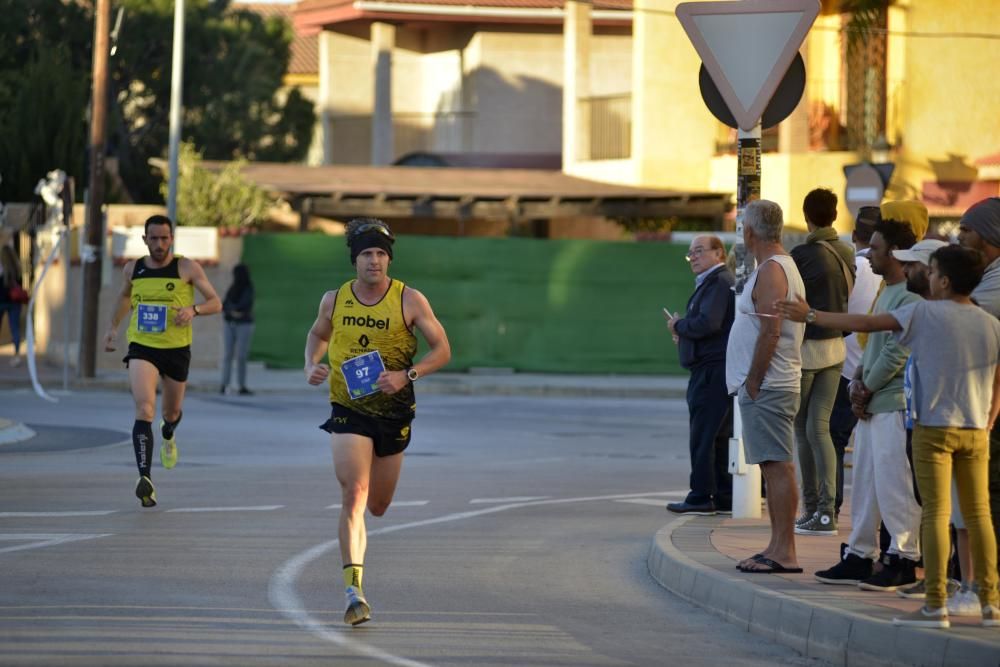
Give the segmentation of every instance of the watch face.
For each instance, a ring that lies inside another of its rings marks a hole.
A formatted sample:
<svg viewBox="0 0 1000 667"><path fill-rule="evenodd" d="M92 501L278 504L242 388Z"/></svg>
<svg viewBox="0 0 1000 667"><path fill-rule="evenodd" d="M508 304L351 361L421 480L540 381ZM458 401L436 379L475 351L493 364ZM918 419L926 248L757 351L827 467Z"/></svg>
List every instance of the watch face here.
<svg viewBox="0 0 1000 667"><path fill-rule="evenodd" d="M410 381L415 381L419 376L418 372L414 369L412 368L408 370L407 371L407 376Z"/></svg>

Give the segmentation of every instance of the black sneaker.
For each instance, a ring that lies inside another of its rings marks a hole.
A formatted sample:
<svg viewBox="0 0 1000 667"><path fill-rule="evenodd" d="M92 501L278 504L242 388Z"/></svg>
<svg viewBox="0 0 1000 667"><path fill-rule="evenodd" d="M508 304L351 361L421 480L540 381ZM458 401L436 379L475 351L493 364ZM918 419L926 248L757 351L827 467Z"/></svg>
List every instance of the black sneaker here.
<svg viewBox="0 0 1000 667"><path fill-rule="evenodd" d="M915 568L917 562L900 557L896 554L887 554L880 560L883 566L880 571L858 583L858 587L864 590L879 591L894 591L900 588L909 586L916 582Z"/></svg>
<svg viewBox="0 0 1000 667"><path fill-rule="evenodd" d="M152 507L156 505L156 498L155 489L149 477L145 476L141 476L137 482L135 490L136 497L140 499L142 506L146 508Z"/></svg>
<svg viewBox="0 0 1000 667"><path fill-rule="evenodd" d="M797 527L802 525L808 522L812 519L815 514L815 511L806 509L803 513L796 518L794 522L794 526Z"/></svg>
<svg viewBox="0 0 1000 667"><path fill-rule="evenodd" d="M872 576L873 563L871 559L862 558L846 551L846 549L842 552L844 555L841 561L829 569L816 572L813 576L820 582L833 585L856 585Z"/></svg>
<svg viewBox="0 0 1000 667"><path fill-rule="evenodd" d="M714 516L717 512L714 502L710 501L698 504L694 504L683 501L684 502L668 503L666 509L671 512L678 514L686 514L706 516Z"/></svg>
<svg viewBox="0 0 1000 667"><path fill-rule="evenodd" d="M243 395L245 396L254 394L254 392L249 389L245 387L241 387L238 392L239 395Z"/></svg>

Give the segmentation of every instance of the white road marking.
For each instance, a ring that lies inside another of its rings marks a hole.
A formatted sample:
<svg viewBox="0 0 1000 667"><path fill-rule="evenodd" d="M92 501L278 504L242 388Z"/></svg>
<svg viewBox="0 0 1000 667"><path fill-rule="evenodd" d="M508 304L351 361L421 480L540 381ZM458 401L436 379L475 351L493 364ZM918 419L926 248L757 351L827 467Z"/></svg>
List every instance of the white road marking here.
<svg viewBox="0 0 1000 667"><path fill-rule="evenodd" d="M71 517L94 516L102 516L112 514L117 512L117 510L98 510L96 511L71 511L43 512L39 511L33 512L0 512L0 518L21 518L50 517Z"/></svg>
<svg viewBox="0 0 1000 667"><path fill-rule="evenodd" d="M268 598L275 609L294 622L317 637L364 656L398 667L432 667L428 664L401 657L349 637L343 629L331 630L327 624L311 615L304 607L295 587L296 580L309 564L337 548L340 540L334 539L317 545L291 558L276 569L269 582ZM672 491L646 493L624 494L518 502L511 503L384 527L369 531L367 536L372 536L436 524L452 522L525 507L564 504L593 501L635 498L679 493Z"/></svg>
<svg viewBox="0 0 1000 667"><path fill-rule="evenodd" d="M633 499L622 499L616 500L613 502L622 503L626 503L644 505L648 505L660 507L664 507L663 500L651 498L637 498Z"/></svg>
<svg viewBox="0 0 1000 667"><path fill-rule="evenodd" d="M531 501L544 500L549 498L549 496L523 496L519 497L495 498L478 498L470 500L468 504L491 504L517 502L527 502Z"/></svg>
<svg viewBox="0 0 1000 667"><path fill-rule="evenodd" d="M184 508L174 508L166 510L166 512L187 513L220 512L258 511L271 511L285 507L282 505L266 505L264 506L223 507L206 507Z"/></svg>
<svg viewBox="0 0 1000 667"><path fill-rule="evenodd" d="M51 546L84 540L109 536L113 534L74 534L52 533L0 533L0 541L18 541L27 543L13 546L0 548L0 553L4 553L22 550Z"/></svg>
<svg viewBox="0 0 1000 667"><path fill-rule="evenodd" d="M427 500L416 500L414 501L394 501L390 504L392 508L399 507L422 506L426 505L430 502ZM341 509L343 505L338 503L336 504L332 504L326 507L326 509Z"/></svg>

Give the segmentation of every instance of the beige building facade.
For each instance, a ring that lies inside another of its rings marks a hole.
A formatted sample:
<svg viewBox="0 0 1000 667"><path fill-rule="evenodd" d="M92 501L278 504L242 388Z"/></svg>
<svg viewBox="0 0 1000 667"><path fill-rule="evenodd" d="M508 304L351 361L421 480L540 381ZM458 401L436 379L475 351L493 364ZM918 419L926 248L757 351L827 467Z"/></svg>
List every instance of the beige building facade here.
<svg viewBox="0 0 1000 667"><path fill-rule="evenodd" d="M953 220L978 199L1000 194L996 171L1000 153L1000 77L995 76L1000 57L1000 1L956 2L945 0L901 0L892 4L857 48L848 49L849 16L841 13L840 2L824 0L821 13L801 49L808 73L803 98L792 115L763 137L762 197L781 203L791 227L804 227L800 203L810 189L827 186L842 198L837 227L849 231L853 222L844 201L846 180L843 167L865 161L894 164L895 170L885 194L886 199L921 199L936 219ZM676 0L635 0L634 15L631 155L618 161L570 159L564 170L583 177L641 186L735 191L736 157L730 146L734 134L712 117L702 101L698 85L699 58L675 17ZM567 100L568 114L572 114L572 100Z"/></svg>
<svg viewBox="0 0 1000 667"><path fill-rule="evenodd" d="M318 113L322 124L322 164L386 165L417 152L489 155L558 156L563 150L563 11L561 2L513 1L491 6L484 2L462 3L396 3L308 0L299 4L294 14L296 29L301 35L317 34L319 57ZM631 13L626 5L615 2L597 2L592 13L591 60L586 78L591 96L600 98L606 107L616 98L627 98L631 90ZM626 125L628 112L619 114L619 125Z"/></svg>
<svg viewBox="0 0 1000 667"><path fill-rule="evenodd" d="M736 186L735 133L709 114L698 89L699 58L675 15L678 0L472 0L460 3L450 0L377 1L301 0L291 14L298 40L315 40L316 73L312 77L320 123L310 164L381 165L417 153L471 156L513 156L559 161L567 175L637 187L734 193ZM763 135L762 196L780 202L792 227L803 227L801 200L813 187L830 187L842 199L838 228L850 229L844 167L868 161L895 165L884 197L922 199L937 219L955 219L972 201L1000 193L996 174L1000 160L1000 79L995 73L1000 54L1000 1L899 0L890 4L868 33L849 49L850 18L838 0L822 0L820 14L800 50L807 67L806 90L793 114Z"/></svg>

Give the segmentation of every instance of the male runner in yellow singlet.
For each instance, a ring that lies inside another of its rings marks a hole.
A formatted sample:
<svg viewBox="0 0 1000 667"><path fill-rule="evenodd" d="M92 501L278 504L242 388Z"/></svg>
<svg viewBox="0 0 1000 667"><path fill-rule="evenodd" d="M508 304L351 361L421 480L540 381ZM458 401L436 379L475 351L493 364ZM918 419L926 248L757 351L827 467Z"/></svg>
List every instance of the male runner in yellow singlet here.
<svg viewBox="0 0 1000 667"><path fill-rule="evenodd" d="M350 221L346 235L357 278L322 296L317 317L306 338L304 371L309 384L318 385L329 378L332 415L320 428L331 433L334 468L343 495L338 531L347 601L345 622L354 626L370 619L370 609L362 590L363 562L366 548L365 507L375 516L382 516L390 505L400 474L404 451L411 439L410 425L415 413L413 383L447 364L451 355L447 335L424 295L386 274L393 256L394 237L385 222L367 217ZM416 364L413 359L417 346L414 329L420 330L430 349ZM377 351L381 364L371 361ZM330 365L321 362L326 352Z"/></svg>
<svg viewBox="0 0 1000 667"><path fill-rule="evenodd" d="M151 480L153 441L152 423L155 413L158 375L163 378L160 432L164 440L160 449L161 464L167 469L174 468L178 457L174 431L180 421L191 355L192 330L191 323L194 317L219 313L222 307L220 300L198 262L173 254L173 226L170 219L159 214L146 219L143 239L149 250L149 255L126 263L123 272L124 281L104 342L105 351L115 351L118 327L123 318L131 311L127 332L129 348L123 360L129 371L129 382L135 405L135 419L132 436L139 476L135 491L143 507L156 506L155 490ZM203 296L203 303L195 304L195 288Z"/></svg>

